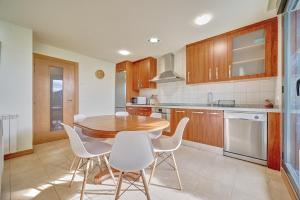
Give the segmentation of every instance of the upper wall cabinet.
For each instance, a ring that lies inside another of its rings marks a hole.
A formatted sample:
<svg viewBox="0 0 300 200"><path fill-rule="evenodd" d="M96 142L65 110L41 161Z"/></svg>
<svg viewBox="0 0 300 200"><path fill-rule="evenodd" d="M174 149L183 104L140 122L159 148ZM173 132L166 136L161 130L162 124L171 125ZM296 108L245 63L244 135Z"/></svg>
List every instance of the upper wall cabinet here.
<svg viewBox="0 0 300 200"><path fill-rule="evenodd" d="M187 46L187 84L232 80L276 76L277 74L277 56L278 30L277 18L274 18L232 31L221 35L188 45Z"/></svg>
<svg viewBox="0 0 300 200"><path fill-rule="evenodd" d="M126 102L130 102L131 98L138 95L138 92L133 89L133 82L134 78L133 69L133 63L129 61L126 61L116 64L116 70L117 74L119 72L125 71L126 73Z"/></svg>
<svg viewBox="0 0 300 200"><path fill-rule="evenodd" d="M134 62L133 65L133 72L134 76L133 83L133 89L137 91L140 89L149 88L156 88L156 83L149 81L152 79L156 76L157 70L157 60L154 58L150 57Z"/></svg>

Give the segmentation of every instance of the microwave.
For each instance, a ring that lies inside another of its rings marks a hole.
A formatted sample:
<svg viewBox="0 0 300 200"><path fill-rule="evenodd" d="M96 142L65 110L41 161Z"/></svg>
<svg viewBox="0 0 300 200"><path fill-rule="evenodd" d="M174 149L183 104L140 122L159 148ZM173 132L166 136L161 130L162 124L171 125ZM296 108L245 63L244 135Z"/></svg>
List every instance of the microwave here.
<svg viewBox="0 0 300 200"><path fill-rule="evenodd" d="M131 102L132 104L145 105L147 104L147 98L146 97L138 96L139 97L135 97L131 98Z"/></svg>

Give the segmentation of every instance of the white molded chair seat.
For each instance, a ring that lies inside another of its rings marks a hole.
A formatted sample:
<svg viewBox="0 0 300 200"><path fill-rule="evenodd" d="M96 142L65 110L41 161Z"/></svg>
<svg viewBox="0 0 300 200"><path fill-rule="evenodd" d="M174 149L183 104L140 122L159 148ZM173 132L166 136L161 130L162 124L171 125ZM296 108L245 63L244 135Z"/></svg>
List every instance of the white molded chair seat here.
<svg viewBox="0 0 300 200"><path fill-rule="evenodd" d="M159 138L162 134L162 129L161 131L157 131L153 132L150 133L149 136L151 139L155 139ZM162 114L160 113L151 113L150 117L155 118L161 119L162 118Z"/></svg>
<svg viewBox="0 0 300 200"><path fill-rule="evenodd" d="M125 111L118 111L120 112L116 112L115 115L118 116L129 116L129 113Z"/></svg>
<svg viewBox="0 0 300 200"><path fill-rule="evenodd" d="M172 140L171 141L171 137L162 135L159 139L156 139L152 140L152 144L153 146L154 152L168 152L176 150L176 149L178 145L177 143Z"/></svg>
<svg viewBox="0 0 300 200"><path fill-rule="evenodd" d="M110 156L109 162L112 167L120 171L127 172L140 171L138 170L144 169L150 165L154 160L154 154L151 142L147 135L147 133L135 131L123 131L118 133L115 139Z"/></svg>
<svg viewBox="0 0 300 200"><path fill-rule="evenodd" d="M109 160L110 165L121 172L120 175L118 185L115 196L116 200L121 196L119 196L125 172L135 172L139 171L142 178L146 196L148 200L150 200L150 196L146 179L145 174L145 170L154 160L154 154L152 146L150 139L147 134L147 133L135 131L124 131L118 133L115 139L115 142L112 149ZM134 184L134 180L128 188L132 185L136 186L140 191L141 189Z"/></svg>
<svg viewBox="0 0 300 200"><path fill-rule="evenodd" d="M94 155L105 154L109 154L111 152L112 146L113 145L104 142L98 141L91 141L93 142L88 142L84 143L84 146L87 152L89 152L89 153Z"/></svg>
<svg viewBox="0 0 300 200"><path fill-rule="evenodd" d="M182 185L180 179L179 173L174 154L174 151L178 149L180 146L182 142L182 138L183 136L184 130L189 120L190 119L186 117L181 119L177 126L174 134L170 137L161 137L152 141L152 143L156 156L152 170L150 176L149 181L149 185L150 183L155 171L155 167L161 163L166 161L169 158L171 158L173 162L174 166L171 166L175 169L177 176L178 180L180 189L182 189ZM158 164L157 165L158 157L162 156L165 155L167 156Z"/></svg>
<svg viewBox="0 0 300 200"><path fill-rule="evenodd" d="M77 166L73 174L70 184L70 187L75 177L76 173L84 159L86 159L86 162L82 165L85 165L84 176L81 193L80 199L82 200L83 199L84 191L87 179L92 158L97 158L98 160L99 166L101 165L100 161L100 157L104 157L103 158L110 174L114 182L115 182L114 176L108 162L106 155L107 154L109 153L111 149L111 145L108 144L100 141L96 141L92 143L83 143L76 131L70 126L62 123L63 126L69 138L71 148L76 157L80 158L78 162Z"/></svg>

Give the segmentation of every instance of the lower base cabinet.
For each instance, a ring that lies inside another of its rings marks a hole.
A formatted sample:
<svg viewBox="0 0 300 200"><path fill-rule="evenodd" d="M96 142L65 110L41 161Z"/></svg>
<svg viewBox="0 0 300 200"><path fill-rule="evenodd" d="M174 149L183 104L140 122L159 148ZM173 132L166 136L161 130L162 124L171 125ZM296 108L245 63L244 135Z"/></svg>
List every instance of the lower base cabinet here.
<svg viewBox="0 0 300 200"><path fill-rule="evenodd" d="M130 115L146 116L150 116L151 114L151 108L149 107L127 107L126 110Z"/></svg>
<svg viewBox="0 0 300 200"><path fill-rule="evenodd" d="M170 124L171 128L171 133L174 133L179 122L183 117L187 117L190 119L183 135L183 139L195 142L201 143L218 147L223 147L223 111L209 110L203 110L181 109L172 109L171 114L171 120Z"/></svg>

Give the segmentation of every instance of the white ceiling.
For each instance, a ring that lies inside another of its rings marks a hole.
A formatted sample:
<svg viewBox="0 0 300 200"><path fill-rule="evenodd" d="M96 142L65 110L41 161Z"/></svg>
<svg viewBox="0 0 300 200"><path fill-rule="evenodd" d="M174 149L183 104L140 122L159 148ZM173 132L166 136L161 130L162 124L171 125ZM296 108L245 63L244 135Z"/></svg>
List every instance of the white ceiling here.
<svg viewBox="0 0 300 200"><path fill-rule="evenodd" d="M268 4L268 0L0 0L0 19L8 21L26 27L31 28L34 32L34 39L41 42L80 53L90 56L114 62L125 60L125 59L134 60L148 56L158 56L168 52L177 50L189 43L196 41L246 25L268 18L275 16L275 11L267 11ZM210 23L200 27L195 26L193 23L195 17L204 13L209 13L213 15L213 19ZM152 36L157 36L162 41L158 44L152 45L146 41ZM128 49L132 54L126 57L122 56L116 52L120 49Z"/></svg>

